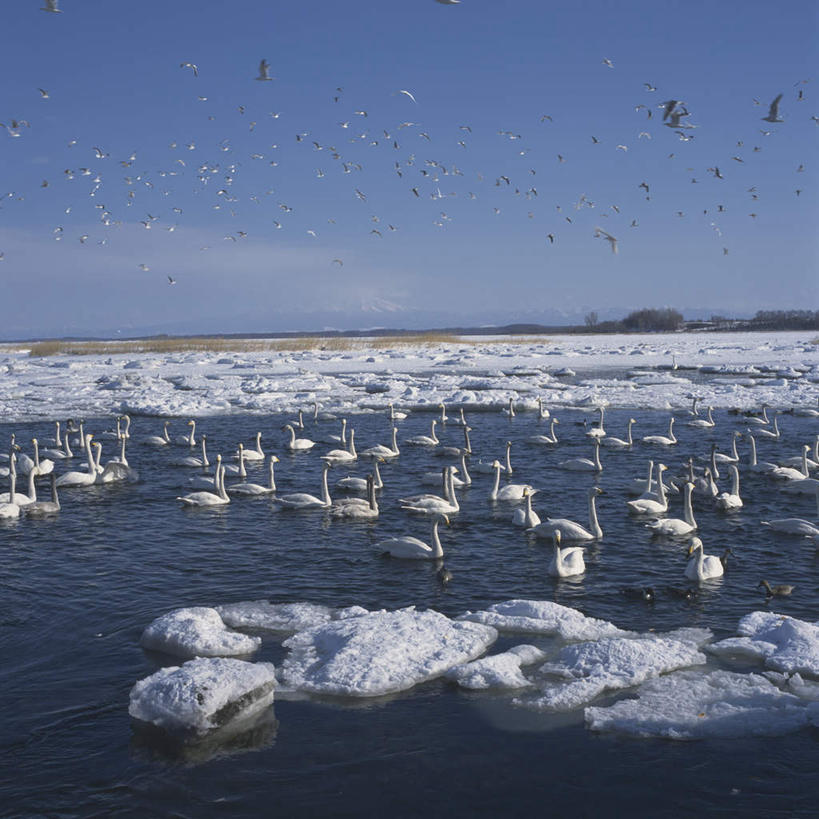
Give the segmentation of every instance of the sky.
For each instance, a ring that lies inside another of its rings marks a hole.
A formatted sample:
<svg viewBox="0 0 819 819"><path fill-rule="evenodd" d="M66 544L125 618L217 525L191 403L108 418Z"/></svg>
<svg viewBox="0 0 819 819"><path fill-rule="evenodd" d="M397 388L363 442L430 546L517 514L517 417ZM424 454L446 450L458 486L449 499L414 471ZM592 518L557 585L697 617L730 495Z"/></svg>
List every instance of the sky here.
<svg viewBox="0 0 819 819"><path fill-rule="evenodd" d="M817 194L819 7L810 0L792 0L778 7L758 0L687 0L461 1L272 3L255 0L141 0L139 4L98 0L59 0L60 14L41 11L46 0L16 0L0 9L0 254L0 338L238 332L502 324L514 321L571 324L593 310L603 319L644 307L674 306L689 317L711 314L750 315L760 309L819 309L819 204ZM680 128L666 127L663 103L676 99ZM762 120L780 93L779 124ZM257 80L261 59L268 61L271 80Z"/></svg>

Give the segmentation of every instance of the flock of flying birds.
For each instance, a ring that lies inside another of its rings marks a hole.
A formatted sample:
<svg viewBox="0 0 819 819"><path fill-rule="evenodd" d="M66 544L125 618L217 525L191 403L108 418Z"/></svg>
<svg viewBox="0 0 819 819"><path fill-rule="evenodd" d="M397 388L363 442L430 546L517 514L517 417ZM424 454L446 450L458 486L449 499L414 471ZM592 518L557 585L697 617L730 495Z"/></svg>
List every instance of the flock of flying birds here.
<svg viewBox="0 0 819 819"><path fill-rule="evenodd" d="M171 140L162 168L155 170L134 151L119 153L113 146L83 145L76 138L66 141L76 165L63 169L61 179L43 178L40 189L57 187L71 192L60 205L65 217L50 230L54 241L74 240L94 248L114 243L117 229L128 225L156 233L143 237L147 256L152 256L151 236L162 230L172 233L200 223L196 216L189 222L185 215L190 195L232 220L231 230L216 241L240 243L250 236L268 239L279 229L306 242L329 236L332 243L340 218L330 214L325 225L299 221L285 191L264 186L277 184L276 168L287 162L301 163L313 182L348 176L348 202L327 198L327 191L314 187L316 205L337 207L344 218L362 221L375 242L399 230L401 219L379 212L369 202L366 181L373 172L392 175L407 197L399 215L405 216L414 201L430 203L431 226L445 230L457 215L445 204L452 200L490 202L491 214L499 215L511 197L520 202L541 233L544 246L555 245L564 229L588 223L592 237L604 240L614 254L618 253L620 228L612 223L639 228L639 215L621 213L628 206L615 203L597 208L595 199L580 191L570 204L554 203L546 225L541 228L536 164L530 159L527 139L517 131L498 129L500 174L467 169L472 126L459 125L457 138L442 143L428 132L420 121L407 120L374 126L368 109L347 106L343 87L332 91L333 110L343 111L341 118L325 124L331 136L321 139L316 131L283 131L288 116L278 111L255 112L250 106L238 105L231 126L243 130L240 138L223 135L201 148L193 141ZM698 133L689 104L671 97L661 102L637 104L634 112L647 119L636 140L637 147L653 138L691 143ZM758 134L769 138L786 121L780 110L785 95L780 93L771 101ZM723 238L719 218L728 208L714 199L710 189L701 212L718 239ZM13 117L1 123L9 138L25 138L38 122ZM424 111L412 90L397 89L392 96L404 98L412 115ZM26 201L26 192L12 191L0 195L0 209ZM182 59L178 68L190 74L193 85L203 83L198 64ZM261 59L255 81L274 84L269 61ZM655 183L643 178L634 185L650 203ZM730 175L716 163L700 170L721 181ZM806 79L795 83L794 102L804 102ZM344 266L343 252L328 252L328 265ZM538 127L547 130L554 121L552 114L541 114ZM58 0L46 0L44 12L61 13ZM722 162L743 165L752 159L736 154ZM745 191L753 204L762 196L754 185ZM207 88L198 88L197 102L208 103ZM169 286L177 283L177 272L164 270ZM38 88L40 101L52 99L49 90ZM551 161L562 165L570 159L560 152ZM70 221L81 225L76 237L70 236ZM605 140L590 134L590 145L605 145ZM646 81L643 94L653 94L658 88ZM625 155L631 146L617 143L614 150ZM147 259L137 265L144 273L152 270ZM510 160L518 163L519 175L507 169ZM614 62L606 57L601 64L614 71ZM256 140L246 154L247 133ZM455 5L461 0L436 0L443 5ZM795 164L794 173L805 171L804 163ZM752 155L762 151L762 145L752 145ZM537 135L539 149L544 138L542 129ZM758 216L756 203L748 217ZM739 139L735 146L742 149L746 140ZM271 138L282 141L261 145ZM819 126L819 115L810 117Z"/></svg>

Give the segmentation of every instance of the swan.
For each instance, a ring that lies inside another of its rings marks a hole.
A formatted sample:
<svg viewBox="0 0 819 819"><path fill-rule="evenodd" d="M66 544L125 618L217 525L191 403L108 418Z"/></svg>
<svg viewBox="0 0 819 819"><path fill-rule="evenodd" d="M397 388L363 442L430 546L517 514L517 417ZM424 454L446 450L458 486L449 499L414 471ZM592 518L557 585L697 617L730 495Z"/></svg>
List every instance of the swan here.
<svg viewBox="0 0 819 819"><path fill-rule="evenodd" d="M778 468L777 465L770 462L758 462L757 459L756 442L753 434L749 434L748 436L751 446L749 467L752 471L764 474L769 474L773 472ZM752 431L748 430L748 434Z"/></svg>
<svg viewBox="0 0 819 819"><path fill-rule="evenodd" d="M55 423L55 434L54 438L49 438L43 439L43 442L50 446L55 446L59 448L63 448L63 443L61 433L61 424L58 419Z"/></svg>
<svg viewBox="0 0 819 819"><path fill-rule="evenodd" d="M767 405L763 405L761 417L760 416L744 414L746 423L754 424L762 426L769 426L771 422L767 415Z"/></svg>
<svg viewBox="0 0 819 819"><path fill-rule="evenodd" d="M351 428L349 437L348 448L344 450L336 449L329 452L321 457L325 462L334 465L341 463L348 463L357 460L357 455L354 443L354 437L355 431Z"/></svg>
<svg viewBox="0 0 819 819"><path fill-rule="evenodd" d="M630 511L636 514L663 514L667 511L668 505L664 483L662 477L662 473L668 468L663 464L658 462L656 470L657 475L656 482L658 489L658 495L655 497L643 497L627 502L627 505Z"/></svg>
<svg viewBox="0 0 819 819"><path fill-rule="evenodd" d="M448 516L444 514L437 514L432 517L431 546L417 538L410 536L397 537L386 539L377 543L376 547L380 549L382 556L410 560L436 560L444 558L438 531L439 523L444 522L448 527L450 523Z"/></svg>
<svg viewBox="0 0 819 819"><path fill-rule="evenodd" d="M57 479L57 486L61 488L65 487L86 486L95 484L98 475L97 466L92 450L92 444L93 434L84 435L85 443L87 471L72 471L65 473ZM97 444L97 451L101 451L101 445Z"/></svg>
<svg viewBox="0 0 819 819"><path fill-rule="evenodd" d="M435 433L435 427L438 422L436 418L431 421L431 430L429 436L421 435L412 436L404 442L411 445L428 446L437 446L440 442Z"/></svg>
<svg viewBox="0 0 819 819"><path fill-rule="evenodd" d="M332 413L324 411L320 411L318 402L313 402L313 419L316 424L321 420L325 421L330 420L337 420L337 416Z"/></svg>
<svg viewBox="0 0 819 819"><path fill-rule="evenodd" d="M34 485L34 475L29 472L28 481L28 494L24 494L16 492L16 481L17 475L15 463L16 459L16 455L13 455L10 462L10 471L9 478L10 492L0 494L0 504L9 504L19 506L26 506L36 501L36 488Z"/></svg>
<svg viewBox="0 0 819 819"><path fill-rule="evenodd" d="M551 417L549 435L540 434L531 436L527 440L532 443L553 445L558 443L558 440L556 436L555 427L559 422L557 418Z"/></svg>
<svg viewBox="0 0 819 819"><path fill-rule="evenodd" d="M15 445L18 452L17 457L17 469L19 474L28 475L36 466L35 461L26 453L21 451L19 446Z"/></svg>
<svg viewBox="0 0 819 819"><path fill-rule="evenodd" d="M210 463L207 457L206 446L207 435L202 435L200 440L201 446L201 457L197 457L191 455L178 458L172 461L171 465L179 467L208 467Z"/></svg>
<svg viewBox="0 0 819 819"><path fill-rule="evenodd" d="M688 535L697 529L697 525L693 515L692 502L692 495L694 488L694 483L687 482L684 488L685 492L684 496L683 519L669 519L655 520L645 525L657 535L678 536Z"/></svg>
<svg viewBox="0 0 819 819"><path fill-rule="evenodd" d="M440 424L445 425L449 419L446 413L446 407L443 401L437 406L441 411L440 420Z"/></svg>
<svg viewBox="0 0 819 819"><path fill-rule="evenodd" d="M176 498L185 506L205 507L214 506L221 506L229 503L230 499L225 490L224 481L224 470L221 464L222 459L221 455L217 455L217 460L215 480L216 492L200 491Z"/></svg>
<svg viewBox="0 0 819 819"><path fill-rule="evenodd" d="M34 449L34 464L33 469L36 476L43 476L52 473L54 469L54 464L53 460L47 459L40 459L39 444L37 438L33 438L32 442Z"/></svg>
<svg viewBox="0 0 819 819"><path fill-rule="evenodd" d="M462 453L471 454L472 450L469 436L469 432L473 429L467 425L462 427L464 434L464 447L446 446L439 447L435 449L435 453L437 456L448 457L459 457Z"/></svg>
<svg viewBox="0 0 819 819"><path fill-rule="evenodd" d="M355 476L347 476L336 482L335 486L340 489L348 491L367 491L368 485L368 478L363 478ZM379 464L383 462L383 458L376 458L374 461L373 480L374 484L374 489L380 490L384 486L379 469Z"/></svg>
<svg viewBox="0 0 819 819"><path fill-rule="evenodd" d="M715 480L719 480L720 474L717 464L716 457L717 444L712 442L711 446L709 460L710 458L710 468L712 476Z"/></svg>
<svg viewBox="0 0 819 819"><path fill-rule="evenodd" d="M446 497L429 496L406 503L407 499L398 501L402 504L401 508L406 511L424 514L453 514L458 512L460 508L454 489L452 477L453 473L453 467L445 467Z"/></svg>
<svg viewBox="0 0 819 819"><path fill-rule="evenodd" d="M436 475L436 481L441 479L442 487L442 495L440 496L429 493L422 493L401 498L397 501L402 504L412 505L418 502L429 499L444 500L451 502L452 498L449 493L448 480L449 482L448 473L451 471L454 476L455 469L452 465L443 467L441 471L441 477L437 479L437 473L426 473ZM453 489L454 487L454 478L453 480Z"/></svg>
<svg viewBox="0 0 819 819"><path fill-rule="evenodd" d="M593 439L594 447L594 455L593 459L583 458L578 458L566 460L558 463L558 467L566 470L590 472L598 473L602 472L602 466L599 455L600 441L597 437Z"/></svg>
<svg viewBox="0 0 819 819"><path fill-rule="evenodd" d="M494 472L494 465L495 461L487 462L480 460L472 466L474 471L486 474L490 474ZM511 457L511 450L512 442L506 441L505 468L506 474L512 474Z"/></svg>
<svg viewBox="0 0 819 819"><path fill-rule="evenodd" d="M143 441L144 444L154 446L166 446L171 444L171 440L168 433L168 427L170 423L168 420L163 423L163 432L161 436L154 435L146 437Z"/></svg>
<svg viewBox="0 0 819 819"><path fill-rule="evenodd" d="M300 408L298 411L298 418L289 422L293 427L303 431L305 427L303 416L303 412Z"/></svg>
<svg viewBox="0 0 819 819"><path fill-rule="evenodd" d="M257 431L255 439L255 448L244 448L244 461L250 461L261 462L265 460L265 454L261 447L261 441L262 433Z"/></svg>
<svg viewBox="0 0 819 819"><path fill-rule="evenodd" d="M819 524L804 519L796 518L786 518L768 521L760 520L760 525L768 527L775 531L786 534L806 536L819 536ZM817 511L817 519L819 519L819 487L816 491Z"/></svg>
<svg viewBox="0 0 819 819"><path fill-rule="evenodd" d="M389 410L389 418L393 426L395 422L401 420L405 420L408 416L408 412L395 410L394 406L391 401L388 406Z"/></svg>
<svg viewBox="0 0 819 819"><path fill-rule="evenodd" d="M550 419L550 413L548 409L543 406L543 401L542 397L538 396L537 400L538 408L538 419L541 420Z"/></svg>
<svg viewBox="0 0 819 819"><path fill-rule="evenodd" d="M633 443L632 432L632 425L637 422L634 418L630 418L628 422L627 429L626 439L623 439L611 436L607 436L602 439L601 444L609 448L623 449L632 447Z"/></svg>
<svg viewBox="0 0 819 819"><path fill-rule="evenodd" d="M337 501L330 510L331 517L360 520L370 520L378 518L379 510L375 493L374 477L370 475L367 479L367 500L356 498L349 498Z"/></svg>
<svg viewBox="0 0 819 819"><path fill-rule="evenodd" d="M759 437L778 440L782 437L778 426L778 417L779 413L778 411L774 413L773 422L773 430L758 428L755 430L755 434Z"/></svg>
<svg viewBox="0 0 819 819"><path fill-rule="evenodd" d="M514 402L512 397L509 397L508 407L501 409L501 414L505 415L510 419L515 418L516 414L514 407Z"/></svg>
<svg viewBox="0 0 819 819"><path fill-rule="evenodd" d="M811 408L796 408L792 411L795 415L805 417L819 417L819 409ZM817 404L819 404L819 398L817 398Z"/></svg>
<svg viewBox="0 0 819 819"><path fill-rule="evenodd" d="M803 478L805 479L794 481L790 481L781 487L781 491L785 493L796 494L812 494L819 489L819 480L814 478Z"/></svg>
<svg viewBox="0 0 819 819"><path fill-rule="evenodd" d="M589 525L588 530L578 523L569 519L557 519L547 518L545 522L535 526L530 530L537 536L543 538L551 538L555 532L559 532L563 540L570 541L589 541L603 538L603 531L599 524L596 511L596 497L603 493L598 487L591 487L587 492L588 502Z"/></svg>
<svg viewBox="0 0 819 819"><path fill-rule="evenodd" d="M56 473L50 473L51 487L51 493L52 497L50 501L41 501L33 502L23 507L25 514L29 516L42 517L58 513L61 509L56 482Z"/></svg>
<svg viewBox="0 0 819 819"><path fill-rule="evenodd" d="M464 415L464 411L463 407L460 407L458 417L454 419L449 419L451 423L455 425L464 427L468 425Z"/></svg>
<svg viewBox="0 0 819 819"><path fill-rule="evenodd" d="M269 457L269 481L268 486L261 485L255 483L243 482L231 485L226 488L227 494L233 494L249 496L260 496L276 493L276 488L274 472L274 464L279 462L279 458L271 454Z"/></svg>
<svg viewBox="0 0 819 819"><path fill-rule="evenodd" d="M653 478L654 464L653 460L649 460L648 464L648 473L646 478L633 478L627 490L628 494L635 496L642 496L652 493L653 489Z"/></svg>
<svg viewBox="0 0 819 819"><path fill-rule="evenodd" d="M700 396L692 396L692 408L686 411L689 416L699 417L698 403L702 400Z"/></svg>
<svg viewBox="0 0 819 819"><path fill-rule="evenodd" d="M673 433L674 417L672 416L669 421L668 436L656 435L644 436L641 440L645 443L669 446L677 444L679 442Z"/></svg>
<svg viewBox="0 0 819 819"><path fill-rule="evenodd" d="M81 420L77 428L72 427L71 431L79 432L79 437L74 439L72 442L73 445L81 449L85 448L86 439L86 435L84 431L84 422L85 421Z"/></svg>
<svg viewBox="0 0 819 819"><path fill-rule="evenodd" d="M453 486L456 488L461 488L469 486L473 483L466 465L466 453L460 452L460 469L453 467ZM432 485L439 483L441 479L439 471L430 471L422 474L420 480L421 484ZM457 477L460 473L463 477Z"/></svg>
<svg viewBox="0 0 819 819"><path fill-rule="evenodd" d="M810 445L803 445L803 450L800 464L801 470L791 466L777 466L770 474L771 477L782 480L793 481L800 481L810 477L808 465L808 460L807 455L810 450Z"/></svg>
<svg viewBox="0 0 819 819"><path fill-rule="evenodd" d="M283 430L288 430L290 434L290 440L285 444L285 448L292 452L306 451L311 449L315 446L315 442L306 438L297 438L296 436L294 427L290 424L287 424L282 427Z"/></svg>
<svg viewBox="0 0 819 819"><path fill-rule="evenodd" d="M585 435L592 438L601 439L607 435L603 425L604 419L604 410L603 406L599 406L597 409L600 415L598 425L591 428L586 431Z"/></svg>
<svg viewBox="0 0 819 819"><path fill-rule="evenodd" d="M686 480L694 485L694 491L698 494L715 497L719 491L712 474L710 468L706 467L702 477L695 476L693 468L693 459L689 459L688 464L688 475Z"/></svg>
<svg viewBox="0 0 819 819"><path fill-rule="evenodd" d="M139 474L129 466L125 453L126 443L126 439L124 436L120 439L121 445L120 455L108 461L102 471L98 474L97 483L108 483L126 481L133 483L139 481Z"/></svg>
<svg viewBox="0 0 819 819"><path fill-rule="evenodd" d="M345 446L347 445L347 437L346 435L347 419L342 417L341 422L341 432L339 435L331 434L326 436L323 440L329 443L339 443Z"/></svg>
<svg viewBox="0 0 819 819"><path fill-rule="evenodd" d="M500 474L503 469L502 464L496 460L493 465L495 470L495 477L493 487L488 496L489 501L496 501L519 502L525 499L527 493L532 495L536 491L533 487L527 484L509 484L499 488Z"/></svg>
<svg viewBox="0 0 819 819"><path fill-rule="evenodd" d="M246 453L245 452L243 443L241 441L238 445L237 453L234 457L238 458L238 464L230 464L222 467L222 468L226 475L229 474L243 479L247 479L247 474L245 464ZM204 464L203 467L205 467L209 464Z"/></svg>
<svg viewBox="0 0 819 819"><path fill-rule="evenodd" d="M715 499L715 503L718 508L724 510L734 509L742 507L743 503L739 493L739 471L735 464L730 466L732 478L732 488L730 493L724 492L717 495Z"/></svg>
<svg viewBox="0 0 819 819"><path fill-rule="evenodd" d="M807 452L802 456L794 456L780 461L780 465L785 466L790 466L804 469L805 465L808 470L816 470L819 466L819 434L814 438L813 452L812 457L808 457ZM807 450L810 451L810 445Z"/></svg>
<svg viewBox="0 0 819 819"><path fill-rule="evenodd" d="M370 447L364 450L360 453L361 457L373 458L387 460L396 458L401 454L397 444L397 427L393 426L391 432L392 439L390 448L381 444Z"/></svg>
<svg viewBox="0 0 819 819"><path fill-rule="evenodd" d="M565 577L583 574L585 570L585 564L583 556L583 547L579 546L560 548L561 538L560 529L553 532L554 553L547 572L554 577Z"/></svg>
<svg viewBox="0 0 819 819"><path fill-rule="evenodd" d="M120 436L130 440L130 428L131 420L130 415L126 414L120 417L125 423L123 429L119 430Z"/></svg>
<svg viewBox="0 0 819 819"><path fill-rule="evenodd" d="M322 496L321 498L305 493L294 493L277 497L275 500L285 509L297 509L330 508L332 505L328 484L328 474L331 464L325 461L323 466L322 481Z"/></svg>
<svg viewBox="0 0 819 819"><path fill-rule="evenodd" d="M737 451L737 439L742 437L742 433L738 431L734 431L732 436L731 445L731 451L730 455L715 452L713 457L716 462L730 464L739 464L739 457Z"/></svg>
<svg viewBox="0 0 819 819"><path fill-rule="evenodd" d="M66 460L74 458L74 454L70 447L69 437L67 434L59 445L63 448L59 449L55 449L51 448L42 450L40 454L44 455L51 459Z"/></svg>
<svg viewBox="0 0 819 819"><path fill-rule="evenodd" d="M688 551L689 559L684 573L686 578L700 582L721 577L724 573L723 561L719 557L704 554L703 543L699 537L692 537Z"/></svg>
<svg viewBox="0 0 819 819"><path fill-rule="evenodd" d="M709 406L707 410L707 419L699 418L690 421L686 424L690 427L705 429L706 428L714 428L716 425L712 415L713 407Z"/></svg>
<svg viewBox="0 0 819 819"><path fill-rule="evenodd" d="M540 518L536 512L532 509L532 493L525 491L524 495L526 503L525 509L519 508L515 509L512 521L513 525L529 530L540 525Z"/></svg>
<svg viewBox="0 0 819 819"><path fill-rule="evenodd" d="M122 418L121 416L116 416L116 430L106 430L100 433L97 437L109 440L119 440L122 436L121 422Z"/></svg>
<svg viewBox="0 0 819 819"><path fill-rule="evenodd" d="M195 434L196 422L193 418L186 423L190 428L188 435L178 436L174 439L174 443L179 446L187 446L193 448L196 444Z"/></svg>

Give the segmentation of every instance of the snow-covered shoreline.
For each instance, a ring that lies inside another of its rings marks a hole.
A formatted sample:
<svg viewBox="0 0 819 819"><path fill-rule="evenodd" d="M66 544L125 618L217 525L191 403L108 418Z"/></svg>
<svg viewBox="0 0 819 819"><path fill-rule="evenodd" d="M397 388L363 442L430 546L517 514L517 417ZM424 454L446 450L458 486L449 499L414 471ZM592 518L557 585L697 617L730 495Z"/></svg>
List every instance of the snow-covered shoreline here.
<svg viewBox="0 0 819 819"><path fill-rule="evenodd" d="M121 412L157 416L200 416L239 412L270 413L309 410L315 400L324 408L349 412L384 407L390 402L411 409L435 408L442 402L475 410L505 406L511 398L519 407L534 409L539 395L547 406L588 406L601 404L622 407L673 409L688 406L694 393L716 408L815 407L819 398L819 347L812 332L779 332L564 336L554 335L538 340L493 336L463 338L463 343L451 343L385 346L384 340L358 339L353 350L311 348L300 351L141 353L31 357L26 349L0 350L0 415L9 422L98 416Z"/></svg>

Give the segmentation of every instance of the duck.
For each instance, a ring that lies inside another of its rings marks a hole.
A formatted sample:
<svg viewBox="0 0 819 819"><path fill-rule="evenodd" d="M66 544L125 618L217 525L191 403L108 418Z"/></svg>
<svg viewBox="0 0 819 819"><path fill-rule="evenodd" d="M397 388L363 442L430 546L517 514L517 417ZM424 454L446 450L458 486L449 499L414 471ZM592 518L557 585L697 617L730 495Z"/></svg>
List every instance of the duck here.
<svg viewBox="0 0 819 819"><path fill-rule="evenodd" d="M676 445L678 441L673 432L674 419L673 415L669 421L668 433L666 436L660 435L651 435L643 437L642 440L645 443L666 446Z"/></svg>
<svg viewBox="0 0 819 819"><path fill-rule="evenodd" d="M297 438L292 424L285 424L282 429L290 432L290 440L285 443L285 448L292 452L301 452L310 450L315 446L315 442L306 438Z"/></svg>
<svg viewBox="0 0 819 819"><path fill-rule="evenodd" d="M609 448L622 449L630 448L633 446L632 427L636 421L634 418L630 418L627 425L627 430L626 439L623 439L608 435L601 440L602 445Z"/></svg>
<svg viewBox="0 0 819 819"><path fill-rule="evenodd" d="M358 456L355 447L354 441L355 431L351 428L347 449L335 449L322 456L321 459L327 463L334 465L342 463L349 463L357 460Z"/></svg>
<svg viewBox="0 0 819 819"><path fill-rule="evenodd" d="M56 473L50 473L51 493L51 501L39 501L33 502L23 507L25 514L30 517L42 517L52 515L58 513L61 507L58 495Z"/></svg>
<svg viewBox="0 0 819 819"><path fill-rule="evenodd" d="M757 588L763 587L766 593L766 597L769 598L776 596L789 596L794 590L795 586L786 584L771 586L767 580L763 579L758 584Z"/></svg>
<svg viewBox="0 0 819 819"><path fill-rule="evenodd" d="M502 464L496 460L493 465L495 472L495 477L493 487L488 496L489 500L494 501L519 502L525 499L525 493L532 494L536 491L533 487L527 484L508 484L499 488L500 474L503 469Z"/></svg>
<svg viewBox="0 0 819 819"><path fill-rule="evenodd" d="M279 458L275 455L271 454L269 457L269 481L267 486L245 481L231 485L226 488L227 493L232 495L259 496L272 494L276 492L276 488L274 470L274 464L279 462Z"/></svg>
<svg viewBox="0 0 819 819"><path fill-rule="evenodd" d="M577 458L565 460L558 463L558 468L574 471L601 473L603 468L599 457L600 441L597 437L593 439L594 447L594 455L593 459L583 458Z"/></svg>
<svg viewBox="0 0 819 819"><path fill-rule="evenodd" d="M375 547L380 550L381 556L409 560L440 560L444 555L440 540L438 529L440 523L445 523L448 527L450 523L449 517L445 514L436 514L432 516L431 541L431 546L417 538L410 536L388 538L377 543Z"/></svg>
<svg viewBox="0 0 819 819"><path fill-rule="evenodd" d="M627 599L638 599L650 603L655 603L655 592L653 587L626 587L619 590Z"/></svg>
<svg viewBox="0 0 819 819"><path fill-rule="evenodd" d="M391 444L389 447L381 444L370 447L364 450L360 453L361 457L385 460L391 460L400 456L400 451L397 442L397 427L392 425L391 434Z"/></svg>
<svg viewBox="0 0 819 819"><path fill-rule="evenodd" d="M662 477L663 472L668 469L663 463L658 463L656 470L657 475L656 484L658 488L658 492L657 496L644 496L631 501L627 501L627 506L632 513L639 514L666 514L668 506L665 487Z"/></svg>
<svg viewBox="0 0 819 819"><path fill-rule="evenodd" d="M687 579L701 582L722 577L724 573L724 567L723 562L719 557L711 555L705 555L702 540L697 537L692 537L687 554L689 558L684 574Z"/></svg>
<svg viewBox="0 0 819 819"><path fill-rule="evenodd" d="M406 439L405 443L412 445L423 446L438 446L440 442L435 433L435 428L438 422L436 418L431 421L431 428L429 436L421 435L417 435Z"/></svg>
<svg viewBox="0 0 819 819"><path fill-rule="evenodd" d="M692 495L694 488L694 483L686 482L684 489L684 496L683 519L668 518L655 520L645 525L656 535L660 535L676 537L688 535L697 530L697 524L694 518L692 506Z"/></svg>
<svg viewBox="0 0 819 819"><path fill-rule="evenodd" d="M739 493L739 471L735 464L730 466L732 478L732 487L731 492L724 492L717 495L715 499L715 505L720 509L725 511L742 507L743 503Z"/></svg>
<svg viewBox="0 0 819 819"><path fill-rule="evenodd" d="M529 530L537 536L543 538L551 538L556 530L560 533L562 540L572 542L597 540L603 537L603 532L598 520L596 509L596 498L604 492L597 487L591 487L587 492L589 523L588 529L576 522L569 519L557 519L547 518L545 522L536 525Z"/></svg>
<svg viewBox="0 0 819 819"><path fill-rule="evenodd" d="M548 567L548 574L560 578L579 575L585 573L585 564L583 554L583 548L578 546L561 548L561 530L555 530L553 534L554 552L552 559Z"/></svg>
<svg viewBox="0 0 819 819"><path fill-rule="evenodd" d="M154 446L166 446L172 443L168 433L169 421L163 421L163 431L162 435L157 435L147 436L143 441L144 444Z"/></svg>
<svg viewBox="0 0 819 819"><path fill-rule="evenodd" d="M550 428L548 434L538 434L531 436L527 440L531 443L549 445L554 445L558 443L556 435L555 426L560 423L557 418L553 417L550 420Z"/></svg>
<svg viewBox="0 0 819 819"><path fill-rule="evenodd" d="M524 493L526 508L518 508L514 510L512 521L514 526L530 530L539 525L541 521L539 515L532 509L532 493L527 490Z"/></svg>
<svg viewBox="0 0 819 819"><path fill-rule="evenodd" d="M328 474L331 464L325 461L323 466L322 481L322 497L320 498L310 494L304 493L293 493L282 496L277 496L275 500L285 509L297 509L330 508L332 505L328 484Z"/></svg>
<svg viewBox="0 0 819 819"><path fill-rule="evenodd" d="M697 418L688 422L687 425L690 427L703 429L714 428L716 425L712 415L713 407L709 406L707 409L707 419Z"/></svg>
<svg viewBox="0 0 819 819"><path fill-rule="evenodd" d="M184 496L178 496L176 499L186 507L206 507L221 506L230 503L230 498L225 491L224 480L224 471L222 465L222 459L221 455L217 455L217 459L215 477L215 492L201 491L190 493Z"/></svg>

